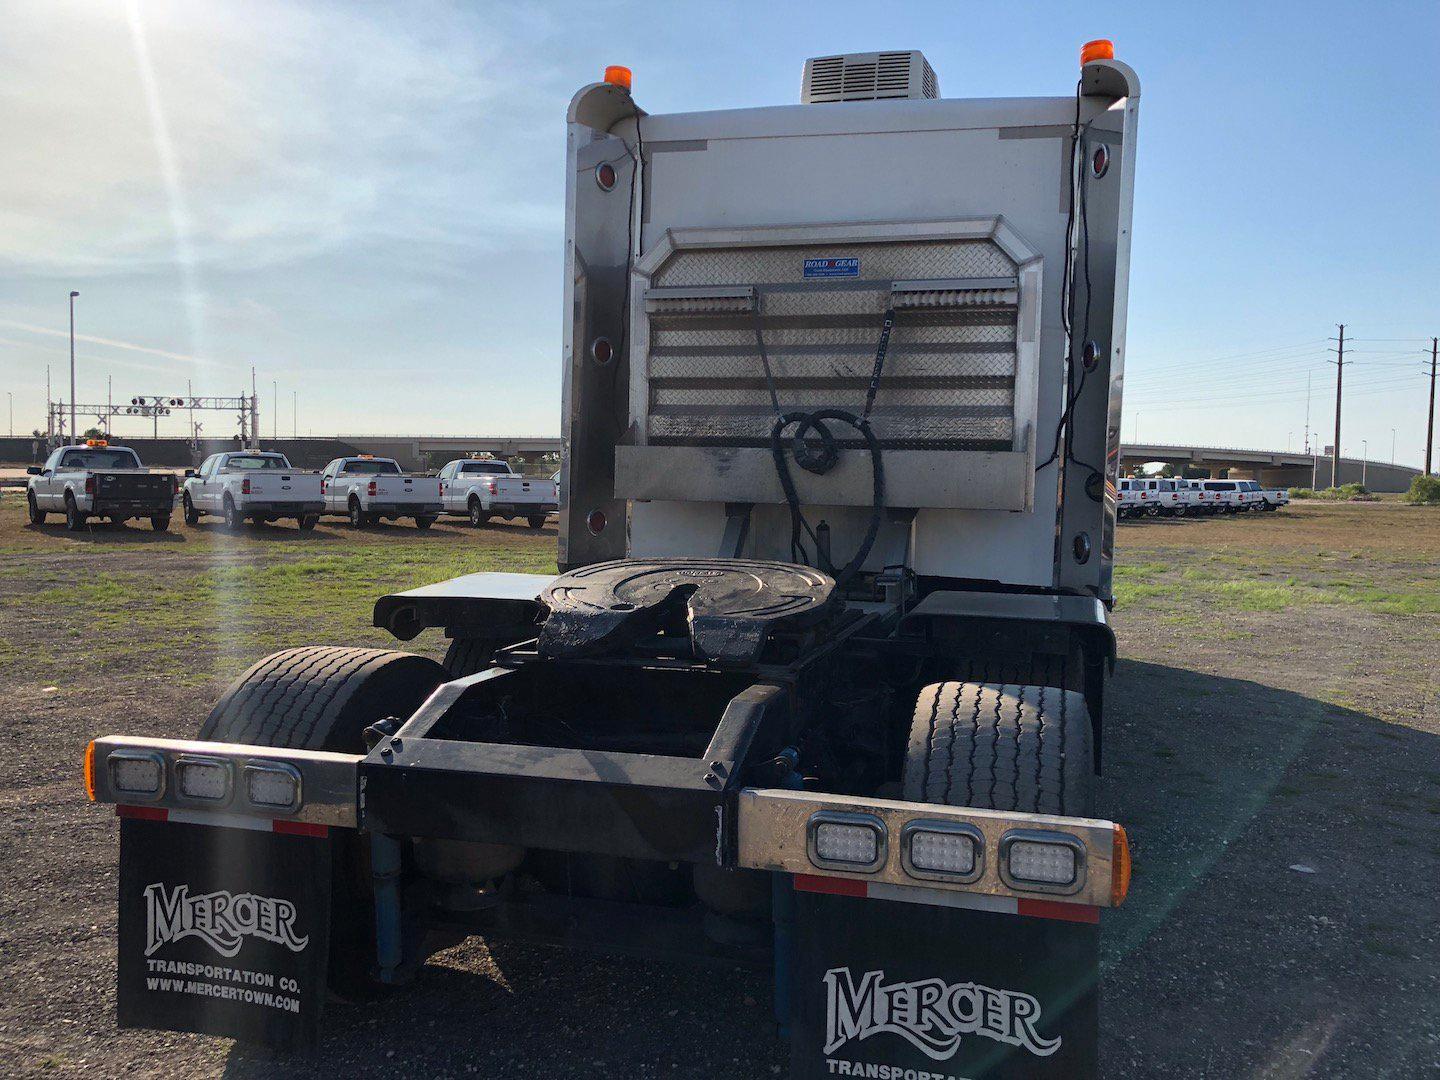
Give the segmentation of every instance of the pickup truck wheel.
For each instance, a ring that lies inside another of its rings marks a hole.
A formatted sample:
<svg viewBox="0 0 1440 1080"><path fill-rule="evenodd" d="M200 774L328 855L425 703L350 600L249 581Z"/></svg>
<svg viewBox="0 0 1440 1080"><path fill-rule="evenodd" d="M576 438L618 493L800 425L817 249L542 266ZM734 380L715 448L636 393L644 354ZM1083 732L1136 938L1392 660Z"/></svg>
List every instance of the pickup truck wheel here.
<svg viewBox="0 0 1440 1080"><path fill-rule="evenodd" d="M182 509L183 519L186 525L191 526L195 526L199 524L201 520L201 516L194 506L190 496L187 492L182 498Z"/></svg>
<svg viewBox="0 0 1440 1080"><path fill-rule="evenodd" d="M364 728L388 716L408 717L447 676L441 666L428 658L402 652L361 648L303 647L275 653L250 668L227 689L200 728L199 739L349 753L364 753ZM333 834L331 939L329 981L332 991L346 998L369 997L378 989L371 974L375 966L373 906L368 836L356 831L336 830Z"/></svg>
<svg viewBox="0 0 1440 1080"><path fill-rule="evenodd" d="M45 525L48 514L40 509L33 493L27 493L28 515L29 521L31 525Z"/></svg>
<svg viewBox="0 0 1440 1080"><path fill-rule="evenodd" d="M153 530L157 532L167 532L171 526L172 514L158 514L151 516L150 520Z"/></svg>
<svg viewBox="0 0 1440 1080"><path fill-rule="evenodd" d="M77 532L85 529L88 515L79 510L73 495L67 493L65 497L65 524L68 531Z"/></svg>
<svg viewBox="0 0 1440 1080"><path fill-rule="evenodd" d="M227 495L223 501L223 518L224 526L227 530L238 531L244 523L244 519L233 500Z"/></svg>
<svg viewBox="0 0 1440 1080"><path fill-rule="evenodd" d="M352 528L360 528L367 524L367 516L363 511L358 499L352 497L349 501L348 506L348 515L349 523Z"/></svg>
<svg viewBox="0 0 1440 1080"><path fill-rule="evenodd" d="M434 524L436 519L431 516L423 516L415 518L415 525L418 530L427 530Z"/></svg>
<svg viewBox="0 0 1440 1080"><path fill-rule="evenodd" d="M531 515L526 518L528 526L533 530L539 530L543 528L546 522L546 516L542 515Z"/></svg>
<svg viewBox="0 0 1440 1080"><path fill-rule="evenodd" d="M299 530L303 532L308 531L312 531L316 528L319 518L313 515L297 517L297 525Z"/></svg>
<svg viewBox="0 0 1440 1080"><path fill-rule="evenodd" d="M913 801L1011 811L1087 817L1093 816L1095 801L1091 723L1083 694L1051 687L951 681L924 686L916 703L904 767L903 798Z"/></svg>
<svg viewBox="0 0 1440 1080"><path fill-rule="evenodd" d="M1146 515L1152 518L1159 517L1161 513L1161 507L1154 504L1152 504L1146 507L1145 512Z"/></svg>
<svg viewBox="0 0 1440 1080"><path fill-rule="evenodd" d="M470 498L468 505L468 518L470 526L477 529L488 523L490 517L484 512L479 498Z"/></svg>

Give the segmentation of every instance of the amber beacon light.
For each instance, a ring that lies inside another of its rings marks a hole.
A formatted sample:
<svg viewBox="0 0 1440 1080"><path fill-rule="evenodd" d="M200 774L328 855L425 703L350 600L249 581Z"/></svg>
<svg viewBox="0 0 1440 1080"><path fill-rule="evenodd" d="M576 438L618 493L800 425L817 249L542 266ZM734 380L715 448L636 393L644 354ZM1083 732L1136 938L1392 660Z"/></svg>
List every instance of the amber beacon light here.
<svg viewBox="0 0 1440 1080"><path fill-rule="evenodd" d="M1097 39L1085 43L1080 49L1080 59L1082 67L1086 64L1099 60L1114 60L1114 47L1113 42L1107 39ZM609 81L609 75L607 70L607 81Z"/></svg>
<svg viewBox="0 0 1440 1080"><path fill-rule="evenodd" d="M631 91L632 83L632 73L629 68L618 65L610 65L605 68L603 80L604 82L618 87L627 91Z"/></svg>

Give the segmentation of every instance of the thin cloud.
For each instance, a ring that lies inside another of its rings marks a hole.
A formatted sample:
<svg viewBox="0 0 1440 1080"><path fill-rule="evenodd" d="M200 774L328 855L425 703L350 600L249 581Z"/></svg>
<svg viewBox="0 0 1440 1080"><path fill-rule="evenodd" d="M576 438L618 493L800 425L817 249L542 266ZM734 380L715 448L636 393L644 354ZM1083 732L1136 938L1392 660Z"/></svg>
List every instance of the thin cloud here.
<svg viewBox="0 0 1440 1080"><path fill-rule="evenodd" d="M137 352L166 359L205 367L218 368L234 366L216 360L160 349L132 342L83 334L75 334L76 340L90 344ZM68 339L70 332L7 319L0 319L0 326L35 334Z"/></svg>

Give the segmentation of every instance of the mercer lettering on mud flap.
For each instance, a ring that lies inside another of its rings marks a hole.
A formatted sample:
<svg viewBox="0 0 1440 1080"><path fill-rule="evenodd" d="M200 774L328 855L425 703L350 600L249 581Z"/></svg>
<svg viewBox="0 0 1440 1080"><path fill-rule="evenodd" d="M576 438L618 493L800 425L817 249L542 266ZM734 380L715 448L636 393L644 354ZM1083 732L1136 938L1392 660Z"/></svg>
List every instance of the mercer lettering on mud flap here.
<svg viewBox="0 0 1440 1080"><path fill-rule="evenodd" d="M297 953L306 947L309 937L297 935L293 924L297 914L294 904L287 900L246 893L234 894L224 890L193 897L188 894L188 885L182 884L168 891L162 882L145 887L147 933L145 955L150 956L164 944L190 937L199 937L227 959L237 954L247 935L282 945Z"/></svg>
<svg viewBox="0 0 1440 1080"><path fill-rule="evenodd" d="M848 967L830 969L824 976L827 999L826 1041L823 1050L828 1055L850 1040L862 1040L885 1031L900 1036L936 1061L954 1056L964 1035L978 1035L1025 1049L1038 1056L1050 1056L1061 1046L1061 1038L1046 1039L1035 1030L1042 1012L1038 1001L1029 994L968 983L950 984L939 978L884 984L884 971L866 971L857 985Z"/></svg>

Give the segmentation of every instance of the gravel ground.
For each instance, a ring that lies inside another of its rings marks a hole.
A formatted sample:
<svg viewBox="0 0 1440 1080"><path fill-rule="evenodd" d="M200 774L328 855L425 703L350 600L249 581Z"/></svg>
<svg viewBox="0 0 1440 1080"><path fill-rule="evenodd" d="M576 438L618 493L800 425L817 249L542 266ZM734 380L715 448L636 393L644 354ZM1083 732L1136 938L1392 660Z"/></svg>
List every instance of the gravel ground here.
<svg viewBox="0 0 1440 1080"><path fill-rule="evenodd" d="M1106 1077L1412 1077L1440 1074L1440 906L1440 684L1435 665L1440 619L1431 603L1440 556L1440 513L1387 504L1298 507L1254 520L1145 523L1120 529L1120 665L1109 692L1102 812L1128 825L1137 867L1130 901L1105 917L1102 1046ZM783 1077L786 1059L769 1022L769 980L758 974L471 941L434 957L411 988L374 1004L334 1006L316 1056L274 1058L208 1038L114 1030L115 820L84 801L77 768L85 739L107 731L189 736L241 660L222 651L197 662L174 642L186 679L148 647L152 623L107 627L111 649L87 648L86 614L54 591L55 576L154 573L157 591L192 559L225 559L242 568L301 555L259 539L228 547L203 537L145 543L144 534L78 541L21 526L13 498L0 508L0 723L11 753L0 757L0 801L12 825L0 837L0 1072L10 1075L445 1076ZM516 557L554 542L515 531L488 538ZM439 526L433 542L462 553L474 534ZM375 644L362 609L339 641ZM372 543L321 529L328 551Z"/></svg>

